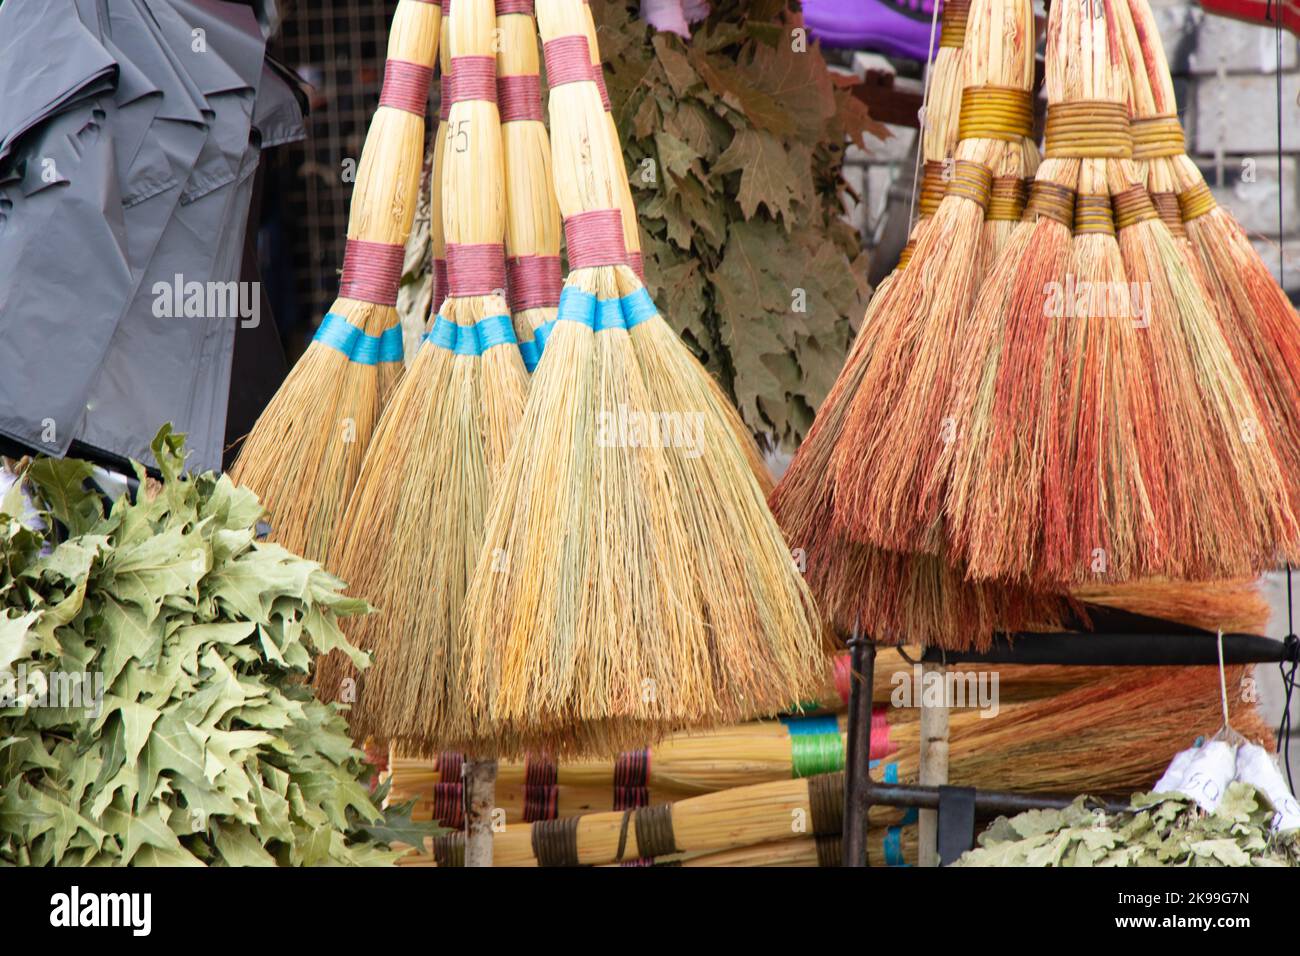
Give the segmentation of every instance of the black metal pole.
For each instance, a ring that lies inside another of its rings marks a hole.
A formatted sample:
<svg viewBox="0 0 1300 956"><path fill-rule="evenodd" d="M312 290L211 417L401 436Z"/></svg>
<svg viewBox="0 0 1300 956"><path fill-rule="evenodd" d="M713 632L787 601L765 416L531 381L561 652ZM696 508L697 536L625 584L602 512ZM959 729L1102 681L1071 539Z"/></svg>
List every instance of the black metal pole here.
<svg viewBox="0 0 1300 956"><path fill-rule="evenodd" d="M1052 794L1007 792L975 789L974 808L981 814L1014 814L1033 809L1063 809L1071 804L1076 797ZM900 784L871 783L870 795L873 802L885 806L939 809L941 787ZM1132 808L1127 802L1093 798L1091 804L1112 813L1126 812Z"/></svg>
<svg viewBox="0 0 1300 956"><path fill-rule="evenodd" d="M1059 632L1016 635L998 635L987 651L949 651L928 650L922 659L955 663L1084 666L1218 666L1218 635L1209 632L1160 634L1101 632ZM1273 663L1293 659L1297 652L1295 646L1268 637L1244 634L1223 634L1224 663L1230 664Z"/></svg>
<svg viewBox="0 0 1300 956"><path fill-rule="evenodd" d="M848 747L845 780L845 798L842 855L844 867L867 867L867 836L871 789L869 770L869 757L871 745L871 715L874 679L875 645L870 639L856 630L848 642L850 650L850 683Z"/></svg>

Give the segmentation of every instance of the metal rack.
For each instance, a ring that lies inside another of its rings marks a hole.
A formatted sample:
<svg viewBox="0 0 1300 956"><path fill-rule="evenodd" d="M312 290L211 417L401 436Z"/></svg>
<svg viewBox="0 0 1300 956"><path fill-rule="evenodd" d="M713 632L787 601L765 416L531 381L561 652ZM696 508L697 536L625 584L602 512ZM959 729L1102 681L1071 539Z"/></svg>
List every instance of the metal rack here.
<svg viewBox="0 0 1300 956"><path fill-rule="evenodd" d="M1071 804L1074 796L1003 792L966 787L890 784L871 781L868 770L871 741L871 715L876 643L857 629L845 641L850 652L850 687L842 864L847 867L867 866L867 813L872 804L937 810L939 815L938 847L941 866L952 862L973 844L977 814L1016 813L1031 809L1060 809ZM926 651L923 662L1084 666L1198 666L1219 664L1217 633L1131 613L1089 607L1087 620L1079 623L1095 630L998 635L989 651ZM1300 640L1293 634L1282 640L1247 634L1223 634L1224 664L1294 663L1300 660ZM1109 812L1123 811L1128 805L1106 801L1096 803Z"/></svg>

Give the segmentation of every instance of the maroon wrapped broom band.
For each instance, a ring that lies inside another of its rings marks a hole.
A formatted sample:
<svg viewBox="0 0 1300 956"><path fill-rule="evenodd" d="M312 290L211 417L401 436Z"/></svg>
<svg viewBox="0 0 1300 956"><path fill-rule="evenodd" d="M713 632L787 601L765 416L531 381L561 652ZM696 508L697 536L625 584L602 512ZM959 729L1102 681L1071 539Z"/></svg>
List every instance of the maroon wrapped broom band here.
<svg viewBox="0 0 1300 956"><path fill-rule="evenodd" d="M473 244L450 244L446 245L447 259L447 276L449 295L453 297L504 295L506 288L506 277L504 245L495 243Z"/></svg>
<svg viewBox="0 0 1300 956"><path fill-rule="evenodd" d="M508 298L512 313L537 308L553 308L558 306L563 284L561 260L559 256L526 255L511 257L506 261Z"/></svg>
<svg viewBox="0 0 1300 956"><path fill-rule="evenodd" d="M497 91L495 57L483 55L465 55L452 58L451 63L454 80L451 85L450 103L481 101L497 103ZM446 88L443 96L447 95Z"/></svg>
<svg viewBox="0 0 1300 956"><path fill-rule="evenodd" d="M616 760L614 770L614 810L624 810L637 808L649 805L650 799L649 786L650 752L647 748L639 751L621 753Z"/></svg>
<svg viewBox="0 0 1300 956"><path fill-rule="evenodd" d="M395 306L402 273L405 250L403 245L367 241L348 238L346 242L340 285L340 297L387 306Z"/></svg>
<svg viewBox="0 0 1300 956"><path fill-rule="evenodd" d="M525 822L531 823L543 820L555 820L558 816L558 768L553 760L529 755L525 762L524 798L523 817Z"/></svg>
<svg viewBox="0 0 1300 956"><path fill-rule="evenodd" d="M572 35L553 39L543 44L543 53L546 66L548 86L552 88L571 83L594 80L588 41L585 36Z"/></svg>
<svg viewBox="0 0 1300 956"><path fill-rule="evenodd" d="M452 103L454 99L454 73L447 73L441 77L441 90L439 116L439 120L444 123L448 120Z"/></svg>
<svg viewBox="0 0 1300 956"><path fill-rule="evenodd" d="M499 16L510 14L522 14L532 16L534 13L534 4L533 0L497 0L496 5L496 14Z"/></svg>
<svg viewBox="0 0 1300 956"><path fill-rule="evenodd" d="M603 70L600 64L591 64L592 80L595 84L599 92L604 111L608 113L612 111L612 106L603 74Z"/></svg>
<svg viewBox="0 0 1300 956"><path fill-rule="evenodd" d="M627 263L641 281L644 286L645 283L644 262L643 253L639 250L628 254L628 263Z"/></svg>
<svg viewBox="0 0 1300 956"><path fill-rule="evenodd" d="M432 306L435 311L440 308L442 303L449 295L448 268L446 258L434 258L433 263L433 297Z"/></svg>
<svg viewBox="0 0 1300 956"><path fill-rule="evenodd" d="M570 270L575 269L628 264L628 258L624 238L621 210L593 210L576 214L565 218L563 222Z"/></svg>
<svg viewBox="0 0 1300 956"><path fill-rule="evenodd" d="M462 779L463 767L463 755L453 752L444 752L436 757L435 768L439 774L439 781L433 785L432 819L444 826L458 830L464 826L464 799Z"/></svg>
<svg viewBox="0 0 1300 956"><path fill-rule="evenodd" d="M386 63L379 105L395 108L424 118L433 72L432 68L404 60L389 59Z"/></svg>
<svg viewBox="0 0 1300 956"><path fill-rule="evenodd" d="M543 117L541 96L540 77L535 74L500 76L497 80L497 97L501 123L524 121L542 121Z"/></svg>

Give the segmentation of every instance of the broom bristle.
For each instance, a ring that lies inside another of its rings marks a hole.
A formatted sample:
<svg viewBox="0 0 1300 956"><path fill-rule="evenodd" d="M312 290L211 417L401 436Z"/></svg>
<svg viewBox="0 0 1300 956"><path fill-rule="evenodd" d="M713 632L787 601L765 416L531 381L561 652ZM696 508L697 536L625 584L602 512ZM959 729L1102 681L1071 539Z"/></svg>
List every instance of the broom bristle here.
<svg viewBox="0 0 1300 956"><path fill-rule="evenodd" d="M388 349L374 348L375 355L362 362L354 337L332 346L322 339L312 342L245 439L231 477L257 492L268 512L274 540L305 557L326 561L329 543L354 482L384 400L401 372L401 360ZM424 107L417 94L422 88L427 99L427 79L418 69L432 69L437 53L442 10L437 5L406 0L398 4L391 25L386 73L393 73L393 100L383 97L371 123L357 169L347 233L347 239L386 246L400 257L414 218L424 151ZM401 336L396 308L396 286L364 289L373 303L348 296L349 291L361 292L345 270L343 291L332 307L320 334L351 325L375 343Z"/></svg>
<svg viewBox="0 0 1300 956"><path fill-rule="evenodd" d="M943 544L939 524L942 501L941 486L934 480L948 436L951 383L967 339L963 330L986 266L980 254L990 177L1023 176L1023 138L999 139L978 135L984 128L975 123L958 145L954 178L929 230L920 239L893 293L898 306L881 326L868 368L835 454L835 525L855 540L896 550L938 553ZM967 29L964 97L990 92L1027 94L1032 81L1033 18L1029 5L1015 0L974 0Z"/></svg>

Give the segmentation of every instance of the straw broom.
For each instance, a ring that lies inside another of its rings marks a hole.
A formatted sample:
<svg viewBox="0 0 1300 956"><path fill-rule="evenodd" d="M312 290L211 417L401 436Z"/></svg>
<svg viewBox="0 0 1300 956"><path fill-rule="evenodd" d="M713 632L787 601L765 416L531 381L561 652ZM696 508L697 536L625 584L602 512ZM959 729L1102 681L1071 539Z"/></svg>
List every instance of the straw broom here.
<svg viewBox="0 0 1300 956"><path fill-rule="evenodd" d="M1076 331L1053 300L1079 265L1094 279L1118 281L1122 273L1113 239L1095 235L1072 238L1077 193L1104 193L1104 159L1111 139L1123 137L1103 125L1114 122L1122 92L1120 73L1107 57L1106 20L1075 4L1062 4L1050 9L1046 82L1050 115L1061 132L1049 138L1047 156L1036 177L1024 222L1018 226L976 300L968 339L977 351L959 375L952 402L957 438L950 453L945 506L954 557L977 579L1023 580L1044 577L1045 548L1079 540L1107 555L1107 571L1131 573L1157 546L1156 520L1140 470L1135 422L1152 407L1143 379L1123 372L1138 367L1131 323L1106 319ZM1067 449L1093 468L1080 489L1066 483L1063 443L1067 441L1065 421L1078 439ZM1091 120L1102 125L1080 146L1071 125L1086 127ZM1110 372L1109 388L1071 373L1077 369L1095 376ZM1085 502L1084 513L1075 516L1063 499ZM1097 517L1098 501L1106 512Z"/></svg>
<svg viewBox="0 0 1300 956"><path fill-rule="evenodd" d="M1217 206L1195 163L1187 156L1167 62L1149 5L1143 0L1130 0L1120 15L1135 95L1133 120L1134 158L1139 161L1153 203L1175 237L1188 239L1192 260L1209 289L1220 318L1221 329L1262 416L1259 428L1276 453L1292 504L1300 499L1300 317L1230 212Z"/></svg>
<svg viewBox="0 0 1300 956"><path fill-rule="evenodd" d="M330 541L350 492L389 388L402 371L401 334L395 307L405 243L413 221L424 152L424 111L438 46L441 6L431 0L400 0L391 25L384 88L358 164L347 233L348 241L339 295L311 343L247 436L230 476L257 492L269 514L273 539L290 550L316 560L326 560Z"/></svg>
<svg viewBox="0 0 1300 956"><path fill-rule="evenodd" d="M964 323L984 272L982 232L993 177L1023 176L1024 142L1032 127L1033 18L1029 3L1019 0L973 0L967 29L962 117L952 178L933 221L889 295L893 306L883 315L871 357L832 461L836 481L835 524L852 539L902 552L938 553L942 544L938 524L941 496L930 475L945 443L944 425L953 370L965 351Z"/></svg>
<svg viewBox="0 0 1300 956"><path fill-rule="evenodd" d="M549 140L542 118L537 37L532 0L499 0L497 8L500 43L497 56L499 104L504 155L507 206L506 237L508 292L516 335L527 368L531 373L540 358L546 330L556 317L562 283L560 252L561 233L559 209L554 194Z"/></svg>
<svg viewBox="0 0 1300 956"><path fill-rule="evenodd" d="M598 90L592 82L585 13L577 2L556 2L538 10L547 56L554 167L572 269L558 317L536 373L522 428L490 520L484 555L503 553L510 557L510 573L496 575L481 561L472 585L467 629L474 648L465 684L476 704L521 733L520 745L549 752L626 749L677 725L711 723L778 706L813 686L821 650L808 598L732 433L716 425L722 413L704 414L707 461L686 495L675 477L683 469L681 449L620 434L619 415L644 424L663 412L682 413L653 390L658 378L626 330L618 284L638 285L627 261L616 180L623 164L608 145ZM728 530L701 549L696 542L716 525L698 528L700 511L723 515ZM749 549L724 595L707 591L716 569L731 572L741 547ZM696 383L707 377L669 331L674 348L692 364L676 374ZM573 737L575 722L602 734L600 742ZM663 322L633 316L638 328ZM619 746L620 727L636 722Z"/></svg>
<svg viewBox="0 0 1300 956"><path fill-rule="evenodd" d="M442 203L447 242L450 296L442 303L431 330L380 421L338 536L337 567L356 591L381 610L354 623L353 640L377 659L359 680L359 694L349 719L353 735L397 742L411 752L428 754L468 740L490 740L491 727L468 720L458 679L461 648L457 634L469 572L479 552L487 507L521 413L528 382L503 298L495 291L504 288L504 179L492 43L496 17L488 0L458 0L450 14L449 45L455 79L445 153ZM326 659L318 674L317 687L328 699L349 668L336 654Z"/></svg>
<svg viewBox="0 0 1300 956"><path fill-rule="evenodd" d="M606 88L595 23L589 3L583 0L584 23L591 61L592 79L597 87L605 114L609 148L615 159L616 180L614 184L621 213L627 264L644 286L646 280L637 213L610 99ZM707 410L720 412L724 424L734 435L765 498L770 494L774 485L773 478L753 435L721 387L712 376L706 375L702 379L711 392Z"/></svg>
<svg viewBox="0 0 1300 956"><path fill-rule="evenodd" d="M823 837L804 838L761 844L688 857L678 863L653 865L674 865L688 867L842 867L842 838L836 834ZM870 866L915 866L918 858L915 826L869 827L867 835Z"/></svg>

